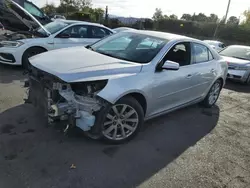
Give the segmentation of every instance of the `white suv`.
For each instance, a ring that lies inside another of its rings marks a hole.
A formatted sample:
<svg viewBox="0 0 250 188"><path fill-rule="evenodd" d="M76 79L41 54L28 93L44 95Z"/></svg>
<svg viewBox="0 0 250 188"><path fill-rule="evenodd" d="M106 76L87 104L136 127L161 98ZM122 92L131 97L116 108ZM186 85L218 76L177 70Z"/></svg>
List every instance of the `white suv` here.
<svg viewBox="0 0 250 188"><path fill-rule="evenodd" d="M65 20L61 19L47 24L43 26L40 22L39 22L29 13L16 3L12 2L12 6L6 6L6 9L10 15L11 14L16 17L17 20L19 20L29 28L27 32L16 32L12 34L4 40L0 42L0 63L8 64L13 65L22 65L27 68L29 64L28 59L33 56L46 51L62 48L76 46L85 46L93 43L108 35L112 34L114 32L112 30L100 24L79 21ZM18 8L19 11L14 11Z"/></svg>

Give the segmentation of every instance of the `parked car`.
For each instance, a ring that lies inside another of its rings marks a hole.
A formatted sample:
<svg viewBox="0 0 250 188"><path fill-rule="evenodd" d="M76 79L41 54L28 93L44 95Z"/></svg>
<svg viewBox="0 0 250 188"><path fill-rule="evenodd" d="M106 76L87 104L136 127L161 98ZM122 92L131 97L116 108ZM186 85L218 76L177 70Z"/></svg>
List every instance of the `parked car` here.
<svg viewBox="0 0 250 188"><path fill-rule="evenodd" d="M219 41L211 40L204 40L204 42L208 43L211 47L212 45L212 49L213 48L218 52L225 48L226 47L225 44Z"/></svg>
<svg viewBox="0 0 250 188"><path fill-rule="evenodd" d="M119 27L112 30L117 33L122 31L131 30L135 30L135 29L127 27Z"/></svg>
<svg viewBox="0 0 250 188"><path fill-rule="evenodd" d="M18 13L21 19L22 17L26 23L29 22L31 26L33 22L29 17L28 17L23 14L20 12L20 8L24 9L30 14L34 17L43 25L48 23L52 20L40 9L34 4L32 2L25 0L0 0L0 21L5 27L5 29L13 31L27 31L30 29L28 28L22 23L24 22L20 22L20 19L16 19L16 16L13 16L13 11Z"/></svg>
<svg viewBox="0 0 250 188"><path fill-rule="evenodd" d="M30 14L25 10L19 6L13 3L10 13L21 23L26 26L29 30L25 32L19 32L6 36L5 40L0 42L0 63L12 65L22 65L27 68L29 64L28 58L43 52L55 49L76 46L85 46L95 42L108 35L112 34L114 32L112 30L102 25L94 23L85 22L69 20L58 20L49 23L44 26Z"/></svg>
<svg viewBox="0 0 250 188"><path fill-rule="evenodd" d="M227 78L233 80L239 81L243 83L250 84L250 46L232 45L226 48L219 53L228 63L228 74Z"/></svg>
<svg viewBox="0 0 250 188"><path fill-rule="evenodd" d="M209 107L213 106L218 98L227 76L227 65L224 59L207 44L198 40L182 36L167 33L152 31L133 31L129 30L111 35L87 47L78 47L56 50L52 51L30 58L32 66L29 75L29 81L25 85L30 87L27 102L41 107L49 122L58 121L65 122L66 128L75 126L81 128L90 138L103 139L113 143L121 143L134 137L143 125L144 121L191 104L202 102L204 106ZM118 43L122 47L113 48L113 43Z"/></svg>
<svg viewBox="0 0 250 188"><path fill-rule="evenodd" d="M57 15L55 15L50 19L53 21L58 20L56 19L61 19L65 20L66 19L65 16L56 14Z"/></svg>

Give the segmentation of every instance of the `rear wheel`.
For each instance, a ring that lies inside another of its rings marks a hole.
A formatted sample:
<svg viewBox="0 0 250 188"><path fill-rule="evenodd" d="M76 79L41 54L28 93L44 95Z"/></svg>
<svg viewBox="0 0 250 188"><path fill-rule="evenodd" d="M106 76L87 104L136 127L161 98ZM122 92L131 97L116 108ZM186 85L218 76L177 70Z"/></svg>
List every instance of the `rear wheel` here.
<svg viewBox="0 0 250 188"><path fill-rule="evenodd" d="M250 85L250 76L249 74L248 78L245 83L248 85Z"/></svg>
<svg viewBox="0 0 250 188"><path fill-rule="evenodd" d="M39 47L33 47L31 48L30 48L24 52L22 59L22 66L25 67L23 68L27 70L31 67L30 66L29 58L36 55L47 51L46 49Z"/></svg>
<svg viewBox="0 0 250 188"><path fill-rule="evenodd" d="M206 97L202 103L205 107L211 107L215 104L219 97L222 86L222 82L221 80L217 80L212 86L209 91Z"/></svg>

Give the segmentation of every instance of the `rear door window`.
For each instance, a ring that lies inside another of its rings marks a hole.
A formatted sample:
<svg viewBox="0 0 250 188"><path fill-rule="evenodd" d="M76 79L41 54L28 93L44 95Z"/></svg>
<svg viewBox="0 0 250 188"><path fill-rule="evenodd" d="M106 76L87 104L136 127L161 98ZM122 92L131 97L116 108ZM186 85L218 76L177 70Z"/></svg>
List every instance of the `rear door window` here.
<svg viewBox="0 0 250 188"><path fill-rule="evenodd" d="M96 26L91 26L91 32L92 38L102 38L106 36L111 34L111 32L104 28Z"/></svg>
<svg viewBox="0 0 250 188"><path fill-rule="evenodd" d="M61 33L63 34L67 34L71 37L69 38L90 38L90 36L89 29L87 25L75 25L77 26L73 26L66 29Z"/></svg>
<svg viewBox="0 0 250 188"><path fill-rule="evenodd" d="M193 43L192 46L193 46L193 50L194 62L196 63L200 63L207 62L211 59L212 61L212 55L210 51L209 51L207 47L201 44L195 43Z"/></svg>

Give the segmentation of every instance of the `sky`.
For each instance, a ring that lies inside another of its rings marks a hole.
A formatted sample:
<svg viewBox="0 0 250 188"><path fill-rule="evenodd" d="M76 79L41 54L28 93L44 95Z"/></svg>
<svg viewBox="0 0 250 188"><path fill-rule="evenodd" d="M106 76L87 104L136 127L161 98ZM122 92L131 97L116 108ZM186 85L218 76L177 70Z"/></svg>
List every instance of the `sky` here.
<svg viewBox="0 0 250 188"><path fill-rule="evenodd" d="M151 18L154 13L156 8L161 8L164 14L168 15L175 14L179 17L181 17L183 13L190 13L188 14L198 13L202 12L208 16L212 13L217 14L221 19L225 15L228 2L228 0L150 0L92 0L92 7L97 8L101 8L105 9L106 5L108 6L109 10L109 14L115 15L117 16L145 18ZM250 8L250 0L231 0L231 4L229 12L229 16L234 16L243 18L242 13L246 10ZM32 0L32 2L41 7L47 2L50 3L55 3L55 5L59 5L60 0Z"/></svg>

